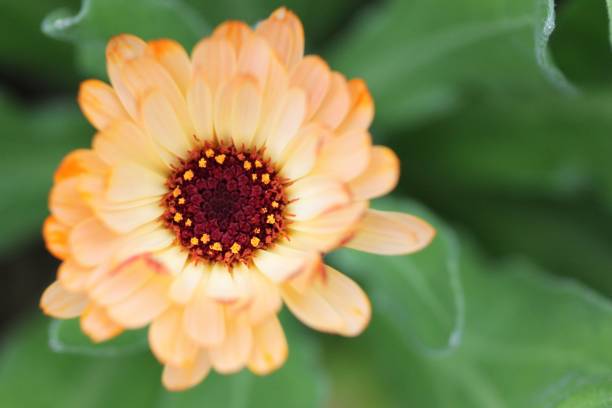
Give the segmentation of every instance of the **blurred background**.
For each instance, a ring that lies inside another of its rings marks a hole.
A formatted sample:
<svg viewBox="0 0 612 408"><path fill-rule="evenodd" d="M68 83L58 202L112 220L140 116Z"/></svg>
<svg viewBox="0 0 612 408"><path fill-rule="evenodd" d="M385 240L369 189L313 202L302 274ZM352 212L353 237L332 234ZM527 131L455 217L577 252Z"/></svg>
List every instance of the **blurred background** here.
<svg viewBox="0 0 612 408"><path fill-rule="evenodd" d="M281 3L270 0L71 0L0 1L0 330L0 407L336 407L597 408L612 407L612 81L609 20L610 2L599 0L291 0ZM374 203L377 207L418 213L436 225L440 231L432 247L414 256L387 258L342 251L330 257L331 262L360 282L373 299L374 313L370 328L356 340L312 333L285 315L291 355L285 368L263 379L244 373L228 377L213 376L188 393L168 394L159 385L160 368L146 350L146 333L136 332L96 347L80 335L75 322L51 323L36 308L41 291L53 280L58 263L44 249L40 232L54 169L69 150L90 144L93 132L76 107L78 83L88 77L105 78L104 48L109 36L126 31L150 39L170 36L189 48L223 19L242 19L254 24L284 3L304 20L308 53L320 54L347 76L365 78L375 98L377 113L372 131L376 143L391 145L402 159L402 179L392 198Z"/></svg>

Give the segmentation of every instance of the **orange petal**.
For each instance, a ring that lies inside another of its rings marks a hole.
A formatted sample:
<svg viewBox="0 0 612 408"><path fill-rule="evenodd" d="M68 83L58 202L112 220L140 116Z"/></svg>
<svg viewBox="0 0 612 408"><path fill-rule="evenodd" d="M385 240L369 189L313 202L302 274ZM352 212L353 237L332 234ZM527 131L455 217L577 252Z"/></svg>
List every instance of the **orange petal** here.
<svg viewBox="0 0 612 408"><path fill-rule="evenodd" d="M92 213L90 209L82 198L78 188L79 184L79 179L75 176L55 184L51 191L49 201L49 207L52 214L58 221L68 226L73 226L90 217Z"/></svg>
<svg viewBox="0 0 612 408"><path fill-rule="evenodd" d="M163 313L154 319L149 329L149 343L153 353L161 362L175 366L181 366L190 363L196 356L199 349L197 345L187 334L183 325L183 309L180 307L170 307Z"/></svg>
<svg viewBox="0 0 612 408"><path fill-rule="evenodd" d="M365 293L355 282L343 274L326 265L325 274L315 279L312 285L306 289L300 291L288 284L283 287L283 299L293 314L305 324L319 331L334 333L346 336L355 336L361 333L367 325L370 319L371 311L370 303Z"/></svg>
<svg viewBox="0 0 612 408"><path fill-rule="evenodd" d="M73 292L66 289L57 281L54 281L44 292L40 301L40 306L44 313L55 318L66 319L77 317L83 312L89 301L87 296L82 292Z"/></svg>
<svg viewBox="0 0 612 408"><path fill-rule="evenodd" d="M292 12L282 7L273 12L269 18L261 22L256 28L256 32L264 37L275 51L279 59L290 69L297 64L303 56L304 52L304 32L302 24L298 17Z"/></svg>
<svg viewBox="0 0 612 408"><path fill-rule="evenodd" d="M281 325L276 315L253 327L253 347L249 359L248 366L251 371L259 375L265 375L274 371L284 364L287 358L288 352L287 342Z"/></svg>
<svg viewBox="0 0 612 408"><path fill-rule="evenodd" d="M112 87L101 81L92 79L81 82L78 95L78 103L83 113L92 125L97 129L102 130L117 120L124 119L128 117L120 101Z"/></svg>
<svg viewBox="0 0 612 408"><path fill-rule="evenodd" d="M47 250L54 256L59 259L65 259L69 253L68 241L69 231L69 227L61 223L53 216L47 216L43 225L43 236Z"/></svg>
<svg viewBox="0 0 612 408"><path fill-rule="evenodd" d="M66 156L65 156L60 165L54 174L54 183L58 183L64 180L82 175L85 173L103 174L107 171L107 167L104 162L100 159L96 153L89 149L75 149Z"/></svg>
<svg viewBox="0 0 612 408"><path fill-rule="evenodd" d="M162 378L162 382L165 388L170 391L182 391L192 387L203 381L208 374L211 367L208 355L204 350L200 350L195 358L188 364L178 366L166 365L164 368Z"/></svg>
<svg viewBox="0 0 612 408"><path fill-rule="evenodd" d="M234 48L236 55L239 54L248 38L252 36L252 29L245 23L241 21L234 21L227 21L216 27L212 35L212 38L217 39L221 39L229 42Z"/></svg>
<svg viewBox="0 0 612 408"><path fill-rule="evenodd" d="M191 62L188 55L182 46L178 42L168 39L161 39L148 42L148 48L153 56L169 73L183 93L186 93L191 77Z"/></svg>
<svg viewBox="0 0 612 408"><path fill-rule="evenodd" d="M111 320L104 309L98 306L90 305L83 313L81 316L80 323L82 331L93 341L97 343L107 341L123 332L123 328Z"/></svg>
<svg viewBox="0 0 612 408"><path fill-rule="evenodd" d="M360 79L353 79L348 82L348 89L350 94L351 104L349 111L339 128L338 131L361 130L369 129L374 117L374 106L373 99L364 81Z"/></svg>
<svg viewBox="0 0 612 408"><path fill-rule="evenodd" d="M383 146L374 146L371 151L368 167L359 175L353 179L348 184L355 200L367 200L385 195L394 189L399 179L400 171L400 163L398 158L392 150Z"/></svg>
<svg viewBox="0 0 612 408"><path fill-rule="evenodd" d="M386 255L396 255L413 253L424 248L431 242L435 235L435 229L420 218L407 214L369 209L361 220L354 236L345 246L362 251Z"/></svg>

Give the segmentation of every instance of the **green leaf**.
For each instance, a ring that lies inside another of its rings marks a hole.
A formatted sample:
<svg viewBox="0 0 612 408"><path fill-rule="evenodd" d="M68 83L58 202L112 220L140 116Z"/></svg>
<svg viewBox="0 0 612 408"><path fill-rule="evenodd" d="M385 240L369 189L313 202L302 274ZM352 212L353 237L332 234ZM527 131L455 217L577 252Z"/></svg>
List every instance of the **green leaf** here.
<svg viewBox="0 0 612 408"><path fill-rule="evenodd" d="M147 332L145 329L126 331L116 338L109 341L98 344L93 343L81 330L79 319L73 319L69 320L56 320L52 321L49 327L49 346L54 352L61 353L83 355L88 356L109 357L126 355L147 350L148 345Z"/></svg>
<svg viewBox="0 0 612 408"><path fill-rule="evenodd" d="M343 250L329 257L341 270L363 282L372 299L374 306L396 321L405 341L426 353L445 353L460 345L464 322L464 301L460 278L459 260L460 256L458 244L453 233L428 211L413 202L386 199L375 202L375 208L398 211L416 215L433 224L437 229L437 235L433 243L424 250L413 255L384 257L351 250Z"/></svg>
<svg viewBox="0 0 612 408"><path fill-rule="evenodd" d="M329 55L333 66L348 75L364 77L372 90L377 104L378 123L388 127L412 125L456 108L467 95L482 92L503 95L509 86L540 92L552 90L550 85L573 94L574 89L551 61L548 49L548 41L555 24L554 4L552 0L476 0L425 0L409 1L394 0L363 16L345 38L334 46Z"/></svg>
<svg viewBox="0 0 612 408"><path fill-rule="evenodd" d="M0 254L4 254L11 249L25 242L33 236L39 235L42 223L47 212L47 195L51 185L53 173L64 155L74 148L82 146L88 141L91 132L77 109L75 103L58 100L49 102L29 109L20 106L6 96L0 93L0 121L3 127L3 136L0 142L0 149L3 153L3 158L0 162L0 171L7 176L0 179L0 193L3 199L0 203L0 213L10 215L5 217L0 227Z"/></svg>
<svg viewBox="0 0 612 408"><path fill-rule="evenodd" d="M181 0L83 0L80 11L76 14L72 11L65 9L58 10L47 16L42 25L43 30L48 36L76 43L79 66L84 74L102 78L106 77L104 50L108 41L112 36L124 33L131 33L146 39L152 39L165 37L175 39L189 48L200 38L210 30L209 25L189 6Z"/></svg>
<svg viewBox="0 0 612 408"><path fill-rule="evenodd" d="M342 401L345 406L368 407L364 402L379 399L388 407L419 406L431 408L503 408L526 407L534 408L563 407L587 408L603 401L612 391L612 351L609 346L612 339L612 304L591 291L572 281L549 276L526 259L516 258L494 263L486 260L465 240L461 240L461 275L466 305L465 328L460 345L447 353L426 353L405 341L405 323L387 310L375 306L372 326L362 337L351 342L330 341L326 354L335 386L333 401ZM413 296L410 290L405 290L404 298ZM369 272L390 273L380 268ZM359 385L365 381L370 383L362 389Z"/></svg>

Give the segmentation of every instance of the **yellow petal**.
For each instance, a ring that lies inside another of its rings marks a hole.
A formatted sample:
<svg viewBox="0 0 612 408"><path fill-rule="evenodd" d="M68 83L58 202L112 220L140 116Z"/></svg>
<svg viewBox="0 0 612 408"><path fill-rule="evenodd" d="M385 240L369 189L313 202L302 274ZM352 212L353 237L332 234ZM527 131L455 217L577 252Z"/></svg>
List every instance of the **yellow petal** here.
<svg viewBox="0 0 612 408"><path fill-rule="evenodd" d="M208 355L204 350L200 350L195 358L188 364L178 366L166 365L164 368L162 378L162 382L165 388L170 391L182 391L192 387L203 381L208 374L211 366Z"/></svg>
<svg viewBox="0 0 612 408"><path fill-rule="evenodd" d="M196 136L200 141L212 140L213 136L213 104L212 91L206 82L201 77L195 77L187 93L187 105L196 132Z"/></svg>
<svg viewBox="0 0 612 408"><path fill-rule="evenodd" d="M80 320L80 325L82 330L92 341L97 343L107 341L123 332L123 328L111 320L104 309L95 305L91 305L82 313Z"/></svg>
<svg viewBox="0 0 612 408"><path fill-rule="evenodd" d="M366 295L360 287L348 277L326 265L324 275L315 280L309 288L299 291L289 285L283 286L283 299L293 314L305 324L317 330L347 336L355 336L362 332L369 322L371 311L370 303Z"/></svg>
<svg viewBox="0 0 612 408"><path fill-rule="evenodd" d="M87 296L82 292L73 292L66 289L57 281L48 286L41 297L40 306L44 313L55 318L66 319L72 318L80 315L87 305L89 301Z"/></svg>
<svg viewBox="0 0 612 408"><path fill-rule="evenodd" d="M210 349L210 358L213 366L216 371L222 374L228 374L240 371L245 365L249 357L252 345L252 332L250 327L244 318L239 316L235 318L228 318L226 324L226 334L223 343Z"/></svg>
<svg viewBox="0 0 612 408"><path fill-rule="evenodd" d="M366 169L348 184L355 200L367 200L385 195L394 189L399 179L400 173L400 163L398 158L392 150L384 146L374 146L371 151L370 160Z"/></svg>
<svg viewBox="0 0 612 408"><path fill-rule="evenodd" d="M342 75L334 71L331 75L330 85L322 102L312 120L320 123L331 129L337 128L348 113L350 106L350 96L346 80Z"/></svg>
<svg viewBox="0 0 612 408"><path fill-rule="evenodd" d="M306 92L307 102L306 119L310 119L320 107L330 85L331 79L331 74L328 66L319 56L307 56L298 63L294 68L291 75L290 83L301 88Z"/></svg>
<svg viewBox="0 0 612 408"><path fill-rule="evenodd" d="M367 252L388 255L396 255L413 253L424 248L431 242L435 235L435 229L420 218L407 214L381 211L369 209L361 220L354 236L346 245L347 247Z"/></svg>
<svg viewBox="0 0 612 408"><path fill-rule="evenodd" d="M308 125L301 127L297 136L293 138L283 153L283 157L281 161L281 169L283 176L291 180L296 180L308 174L314 167L322 145L323 138L329 134L329 131L323 128L319 124L313 123L308 124Z"/></svg>
<svg viewBox="0 0 612 408"><path fill-rule="evenodd" d="M153 353L159 361L175 366L179 366L190 363L196 356L199 349L197 345L187 334L183 325L183 318L184 312L182 307L170 307L170 308L154 319L149 329L149 343Z"/></svg>
<svg viewBox="0 0 612 408"><path fill-rule="evenodd" d="M305 220L313 218L328 211L338 208L350 202L351 197L347 188L344 184L331 178L319 176L308 176L297 181L286 189L290 199L297 200L288 206L288 211L293 214L295 220Z"/></svg>
<svg viewBox="0 0 612 408"><path fill-rule="evenodd" d="M120 101L112 87L101 81L92 79L81 82L78 95L78 103L83 113L90 123L96 128L100 130L104 129L117 120L122 120L128 117Z"/></svg>
<svg viewBox="0 0 612 408"><path fill-rule="evenodd" d="M373 99L364 81L360 79L353 79L348 82L348 89L350 94L351 104L349 111L338 129L341 132L352 130L365 130L369 128L374 117L374 106Z"/></svg>
<svg viewBox="0 0 612 408"><path fill-rule="evenodd" d="M281 7L273 12L269 18L257 25L256 32L264 37L275 51L277 56L287 67L291 68L296 65L303 56L304 52L304 34L303 27L299 19L295 14L283 7Z"/></svg>
<svg viewBox="0 0 612 408"><path fill-rule="evenodd" d="M180 89L185 94L191 77L191 63L188 55L182 46L175 41L168 39L161 39L148 42L148 49L156 60L166 69Z"/></svg>
<svg viewBox="0 0 612 408"><path fill-rule="evenodd" d="M209 297L206 293L206 285L202 281L195 292L193 297L185 307L184 325L187 332L200 346L211 346L220 344L224 340L225 334L225 320L223 306Z"/></svg>
<svg viewBox="0 0 612 408"><path fill-rule="evenodd" d="M253 346L248 364L249 369L256 374L261 375L265 375L274 371L284 364L287 358L288 352L287 342L281 325L277 317L274 316L253 327Z"/></svg>
<svg viewBox="0 0 612 408"><path fill-rule="evenodd" d="M363 172L367 168L370 158L372 141L368 132L359 130L354 130L338 135L332 135L324 140L321 150L317 158L317 162L312 172L313 175L318 175L332 177L342 181L347 182L353 179Z"/></svg>

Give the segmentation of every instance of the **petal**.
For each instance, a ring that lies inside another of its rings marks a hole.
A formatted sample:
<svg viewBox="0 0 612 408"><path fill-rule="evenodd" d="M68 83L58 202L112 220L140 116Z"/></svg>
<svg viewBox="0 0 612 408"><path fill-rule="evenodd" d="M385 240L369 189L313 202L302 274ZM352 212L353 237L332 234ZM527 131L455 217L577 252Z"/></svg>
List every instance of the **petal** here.
<svg viewBox="0 0 612 408"><path fill-rule="evenodd" d="M274 371L284 364L287 358L288 352L287 342L281 325L277 317L274 316L253 327L253 345L248 364L249 369L256 374L261 375L265 375Z"/></svg>
<svg viewBox="0 0 612 408"><path fill-rule="evenodd" d="M182 391L192 387L204 380L204 378L208 375L211 366L209 358L207 354L204 350L200 350L195 358L189 364L178 366L166 365L164 368L162 378L162 382L165 388L170 391Z"/></svg>
<svg viewBox="0 0 612 408"><path fill-rule="evenodd" d="M316 165L312 172L313 175L330 176L342 181L347 182L361 174L367 167L370 159L371 148L372 144L371 137L367 131L356 130L338 135L334 134L326 138L322 146Z"/></svg>
<svg viewBox="0 0 612 408"><path fill-rule="evenodd" d="M155 222L146 224L138 228L126 235L122 235L120 244L113 255L113 258L120 261L143 254L149 254L169 248L176 240L175 234L163 225L159 223ZM175 271L166 270L167 273L171 274ZM160 265L161 269L165 265Z"/></svg>
<svg viewBox="0 0 612 408"><path fill-rule="evenodd" d="M292 68L303 57L304 49L304 32L302 24L296 15L284 7L281 7L273 12L269 18L257 25L256 32L264 37L275 51L278 57L287 67Z"/></svg>
<svg viewBox="0 0 612 408"><path fill-rule="evenodd" d="M147 132L150 136L157 144L178 157L185 157L186 153L190 150L194 143L189 131L189 127L184 125L181 121L169 100L160 91L153 91L143 98L141 108L142 121Z"/></svg>
<svg viewBox="0 0 612 408"><path fill-rule="evenodd" d="M424 248L431 242L435 235L435 229L420 218L407 214L381 211L369 209L361 220L354 236L345 246L362 251L388 255L396 255L413 253Z"/></svg>
<svg viewBox="0 0 612 408"><path fill-rule="evenodd" d="M314 167L322 145L323 138L327 136L329 132L318 124L312 123L300 128L298 135L291 141L283 153L283 157L280 163L282 163L282 172L283 176L291 180L296 180L308 174Z"/></svg>
<svg viewBox="0 0 612 408"><path fill-rule="evenodd" d="M101 81L92 79L81 82L78 95L78 103L83 113L90 123L97 129L102 130L117 120L124 119L128 117L120 101L112 87Z"/></svg>
<svg viewBox="0 0 612 408"><path fill-rule="evenodd" d="M160 217L163 213L164 209L159 202L155 201L154 202L134 207L114 209L100 208L96 209L96 215L112 230L119 233L127 233Z"/></svg>
<svg viewBox="0 0 612 408"><path fill-rule="evenodd" d="M242 49L244 44L252 35L252 29L245 23L241 21L226 21L217 26L212 34L212 38L228 41L234 49L237 56Z"/></svg>
<svg viewBox="0 0 612 408"><path fill-rule="evenodd" d="M90 267L85 267L70 259L66 259L60 266L58 270L58 280L65 289L77 292L85 289L90 275L94 268Z"/></svg>
<svg viewBox="0 0 612 408"><path fill-rule="evenodd" d="M165 184L166 178L157 173L139 165L131 163L126 163L114 167L109 178L106 198L111 201L121 202L137 200L160 196L168 192L168 190Z"/></svg>
<svg viewBox="0 0 612 408"><path fill-rule="evenodd" d="M94 151L87 149L75 149L66 156L65 156L60 165L54 174L54 183L59 183L64 180L74 177L80 176L86 173L104 174L107 170L107 167Z"/></svg>
<svg viewBox="0 0 612 408"><path fill-rule="evenodd" d="M170 293L169 295L174 302L182 304L186 304L191 300L203 277L207 270L202 264L196 264L190 261L185 267L175 278L170 288Z"/></svg>
<svg viewBox="0 0 612 408"><path fill-rule="evenodd" d="M215 117L214 124L218 140L223 143L228 144L233 143L238 146L249 145L258 125L261 107L261 93L258 88L257 82L253 77L247 76L238 76L224 86L220 91L215 107Z"/></svg>
<svg viewBox="0 0 612 408"><path fill-rule="evenodd" d="M43 236L47 250L54 256L59 259L65 259L69 253L68 241L69 231L70 233L69 227L64 224L59 222L54 216L47 216L43 225Z"/></svg>
<svg viewBox="0 0 612 408"><path fill-rule="evenodd" d="M213 299L222 302L233 302L247 295L247 285L245 281L244 273L241 268L236 267L231 272L225 264L214 263L211 268L210 274L206 283L206 294Z"/></svg>
<svg viewBox="0 0 612 408"><path fill-rule="evenodd" d="M262 37L255 35L251 35L246 38L244 45L238 53L238 65L237 69L239 74L247 75L255 78L260 86L264 86L267 75L269 63L271 56L271 51L266 41Z"/></svg>
<svg viewBox="0 0 612 408"><path fill-rule="evenodd" d="M253 142L256 147L262 147L269 135L275 128L279 117L284 107L285 98L284 98L289 88L289 78L286 68L274 57L269 60L267 76L265 84L262 88L263 95L261 119Z"/></svg>
<svg viewBox="0 0 612 408"><path fill-rule="evenodd" d="M175 277L184 269L187 259L188 253L185 249L178 245L171 245L171 246L151 254L152 258L162 266L166 272Z"/></svg>
<svg viewBox="0 0 612 408"><path fill-rule="evenodd" d="M374 106L373 99L364 81L360 79L353 79L348 82L348 89L350 94L351 104L348 114L344 119L338 130L340 131L359 130L364 130L369 128L374 118Z"/></svg>
<svg viewBox="0 0 612 408"><path fill-rule="evenodd" d="M304 220L313 218L325 212L342 206L348 203L351 198L347 187L343 184L331 178L318 176L309 176L298 180L287 188L287 192L291 200L297 200L288 206L288 211L294 215L294 220Z"/></svg>
<svg viewBox="0 0 612 408"><path fill-rule="evenodd" d="M69 226L73 226L90 217L92 213L90 209L82 198L78 189L79 179L75 177L63 180L54 185L51 191L49 201L49 207L53 216L60 222Z"/></svg>
<svg viewBox="0 0 612 408"><path fill-rule="evenodd" d="M362 332L369 322L371 313L370 303L365 293L356 283L346 276L326 265L324 275L320 276L307 290L299 291L287 284L283 289L283 299L293 314L305 324L319 331L334 333L346 336L355 336Z"/></svg>
<svg viewBox="0 0 612 408"><path fill-rule="evenodd" d="M159 361L175 366L179 366L190 363L197 355L199 348L195 342L187 335L183 325L183 319L184 313L182 307L170 307L153 321L149 329L149 343L153 353Z"/></svg>
<svg viewBox="0 0 612 408"><path fill-rule="evenodd" d="M121 326L112 321L103 308L91 304L82 314L80 320L81 329L93 342L97 343L106 341L122 333L123 329Z"/></svg>
<svg viewBox="0 0 612 408"><path fill-rule="evenodd" d="M233 318L228 318L226 324L226 335L223 343L210 349L210 358L213 366L216 371L222 374L227 374L234 373L241 370L248 360L252 345L252 332L250 327L243 317L237 317Z"/></svg>
<svg viewBox="0 0 612 408"><path fill-rule="evenodd" d="M298 274L306 268L312 261L312 256L311 254L296 250L286 246L277 244L271 250L258 250L253 260L254 263L261 272L274 283L280 283L285 281Z"/></svg>
<svg viewBox="0 0 612 408"><path fill-rule="evenodd" d="M329 87L321 105L312 119L326 126L331 129L337 128L343 120L349 111L350 105L350 96L346 80L342 75L334 71L331 75L331 79Z"/></svg>
<svg viewBox="0 0 612 408"><path fill-rule="evenodd" d="M363 216L369 205L365 202L354 202L335 210L330 211L310 220L297 222L290 225L290 229L291 245L304 250L315 250L323 252L328 252L342 245L345 240L351 235L358 226L358 222Z"/></svg>
<svg viewBox="0 0 612 408"><path fill-rule="evenodd" d="M304 91L294 88L287 92L282 106L278 113L278 117L275 120L275 125L268 129L268 135L265 143L269 154L274 161L281 161L285 150L287 146L296 136L305 117L306 103Z"/></svg>
<svg viewBox="0 0 612 408"><path fill-rule="evenodd" d="M106 227L94 216L83 221L74 227L69 236L69 243L70 249L76 261L85 266L94 266L99 264L109 258L117 246L119 241L117 235Z"/></svg>
<svg viewBox="0 0 612 408"><path fill-rule="evenodd" d="M67 319L77 317L83 312L89 301L86 295L81 292L73 292L66 289L57 281L49 286L44 292L40 301L40 306L44 313L52 317L63 319Z"/></svg>
<svg viewBox="0 0 612 408"><path fill-rule="evenodd" d="M298 86L306 92L307 100L307 106L306 119L312 117L319 108L326 94L331 82L331 74L328 65L319 56L307 56L298 63L294 68L292 72L290 81L291 85Z"/></svg>
<svg viewBox="0 0 612 408"><path fill-rule="evenodd" d="M145 326L166 309L171 304L167 295L170 282L170 276L164 275L156 274L142 287L134 292L125 300L116 304L109 306L108 311L109 316L116 322L128 328L134 329Z"/></svg>
<svg viewBox="0 0 612 408"><path fill-rule="evenodd" d="M355 178L351 180L348 184L355 200L367 200L385 195L394 189L399 179L400 171L400 163L398 158L392 150L383 146L374 146L371 151L368 167L360 174Z"/></svg>
<svg viewBox="0 0 612 408"><path fill-rule="evenodd" d="M201 346L211 346L220 344L225 339L225 319L223 306L209 297L206 293L206 286L204 282L201 282L196 291L193 297L185 307L184 326L188 334Z"/></svg>
<svg viewBox="0 0 612 408"><path fill-rule="evenodd" d="M160 39L148 42L148 49L156 60L166 69L180 89L185 93L189 84L191 77L191 63L188 55L182 46L175 41L168 39Z"/></svg>
<svg viewBox="0 0 612 408"><path fill-rule="evenodd" d="M229 79L233 76L236 70L236 54L230 42L224 39L205 38L196 45L192 54L192 59L194 68L194 72L208 83L214 96L217 89Z"/></svg>
<svg viewBox="0 0 612 408"><path fill-rule="evenodd" d="M280 291L277 285L276 285L259 271L256 271L251 277L253 295L247 309L247 313L250 323L255 324L270 316L279 312L282 306L282 300L280 296Z"/></svg>
<svg viewBox="0 0 612 408"><path fill-rule="evenodd" d="M212 91L206 82L201 77L195 77L187 93L187 104L190 115L195 128L196 136L199 140L212 140L213 136L213 106Z"/></svg>

